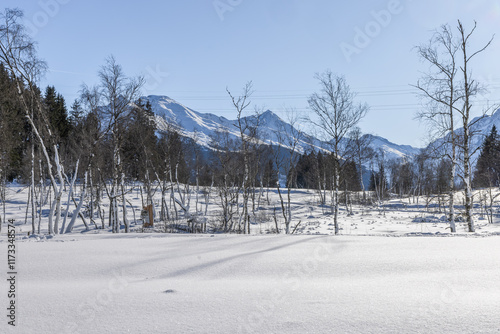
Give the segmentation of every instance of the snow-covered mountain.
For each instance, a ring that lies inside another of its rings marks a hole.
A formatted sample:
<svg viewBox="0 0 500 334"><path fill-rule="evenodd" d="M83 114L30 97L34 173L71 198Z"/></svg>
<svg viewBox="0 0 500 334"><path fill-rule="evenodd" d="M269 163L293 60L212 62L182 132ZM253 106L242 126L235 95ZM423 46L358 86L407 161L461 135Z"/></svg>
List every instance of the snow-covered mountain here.
<svg viewBox="0 0 500 334"><path fill-rule="evenodd" d="M166 96L161 96L152 95L141 98L145 101L149 101L156 118L157 127L159 131L166 131L169 126L173 126L184 136L195 140L201 145L209 149L211 140L218 129L223 129L227 130L230 138L235 140L239 138L239 134L235 120L228 120L227 118L208 113L201 113L181 104L174 100ZM282 145L286 145L279 137L278 132L293 133L296 129L269 110L260 115L258 120L259 128L259 134L263 143L270 145L278 145L281 141ZM370 143L370 147L376 152L382 151L386 160L397 158L410 157L419 152L419 149L406 145L398 145L378 136L370 135L364 135L369 137ZM320 140L310 135L304 135L302 140L298 144L298 151L301 153L309 151L312 149L324 149L329 146ZM246 120L251 123L257 123L255 116L247 116Z"/></svg>
<svg viewBox="0 0 500 334"><path fill-rule="evenodd" d="M362 137L367 137L369 143L369 146L373 149L375 153L383 152L384 158L385 160L402 159L409 159L420 152L420 149L413 147L409 145L400 145L393 143L383 137L367 134Z"/></svg>
<svg viewBox="0 0 500 334"><path fill-rule="evenodd" d="M472 124L470 132L474 135L471 140L471 152L475 152L472 156L472 165L474 166L480 153L480 148L484 141L485 137L489 135L494 124L498 130L500 127L500 109L497 109L492 115L488 115L483 117L476 117L469 123ZM434 141L428 147L429 150L447 150L446 142L450 134L447 135ZM464 131L463 127L455 130L455 134L459 136L463 135Z"/></svg>
<svg viewBox="0 0 500 334"><path fill-rule="evenodd" d="M153 111L156 117L156 123L159 131L166 131L169 126L173 126L184 136L195 140L201 145L208 148L211 147L210 143L216 132L223 129L228 132L230 139L237 140L240 136L236 120L228 120L227 118L208 113L201 113L189 108L166 96L155 96L151 95L141 98L150 102ZM258 116L258 121L256 116L247 116L242 119L249 124L258 124L260 140L264 143L270 145L277 145L281 142L278 133L281 130L285 130L281 132L293 133L293 129L291 125L282 120L278 115L269 110ZM321 148L322 144L318 139L308 135L304 135L302 140L298 143L298 151L301 153L308 151L312 147L315 149Z"/></svg>
<svg viewBox="0 0 500 334"><path fill-rule="evenodd" d="M473 135L471 142L472 150L475 152L473 156L473 163L475 166L475 162L479 156L480 152L480 148L485 140L485 137L489 135L494 124L498 130L500 127L500 108L491 115L478 118L474 118L471 122L472 126L471 128L471 132ZM463 134L463 128L456 130L459 135Z"/></svg>
<svg viewBox="0 0 500 334"><path fill-rule="evenodd" d="M150 95L141 99L146 100L150 103L156 118L156 124L159 131L167 131L170 126L174 126L183 136L195 139L201 146L210 147L210 136L216 132L219 128L226 128L232 136L237 136L236 129L231 121L223 117L207 113L199 113L185 106L166 96L162 96Z"/></svg>

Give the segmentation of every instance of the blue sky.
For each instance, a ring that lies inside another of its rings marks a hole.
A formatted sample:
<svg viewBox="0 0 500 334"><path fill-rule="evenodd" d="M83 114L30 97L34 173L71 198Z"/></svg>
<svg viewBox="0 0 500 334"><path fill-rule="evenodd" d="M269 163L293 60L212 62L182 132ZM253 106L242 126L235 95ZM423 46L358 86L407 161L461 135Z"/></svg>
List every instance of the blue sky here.
<svg viewBox="0 0 500 334"><path fill-rule="evenodd" d="M352 89L358 93L357 99L370 105L371 109L360 125L364 132L380 135L396 143L423 146L426 142L426 128L413 118L421 106L410 85L415 83L427 67L420 62L413 47L429 40L432 30L447 22L455 27L458 18L470 29L476 19L478 25L474 38L479 44L487 42L494 33L498 35L489 49L473 65L474 75L491 89L479 102L500 100L500 68L498 58L500 51L500 1L424 0L343 1L321 0L182 0L147 1L59 0L22 1L3 0L3 6L23 8L27 25L38 44L40 57L46 60L50 68L41 85L52 85L65 96L69 108L83 83L90 85L97 83L97 72L107 56L113 54L128 75L145 75L147 82L143 90L144 95L167 95L200 112L209 112L231 118L235 117L225 87L237 94L248 80L254 84L253 105L261 109L271 109L283 117L285 109L294 109L303 114L308 113L307 97L319 88L314 75L327 69L345 76Z"/></svg>

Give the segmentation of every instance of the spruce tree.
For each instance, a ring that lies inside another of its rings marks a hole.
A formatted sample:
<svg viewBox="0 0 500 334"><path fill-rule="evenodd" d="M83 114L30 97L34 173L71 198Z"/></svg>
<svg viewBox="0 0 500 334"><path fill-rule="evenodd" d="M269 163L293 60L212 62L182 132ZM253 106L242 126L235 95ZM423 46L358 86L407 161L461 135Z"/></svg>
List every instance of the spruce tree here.
<svg viewBox="0 0 500 334"><path fill-rule="evenodd" d="M44 99L44 103L46 111L46 115L50 124L52 130L59 139L60 141L64 141L68 138L71 129L71 125L69 120L64 98L61 94L57 93L54 86L48 86L46 89Z"/></svg>
<svg viewBox="0 0 500 334"><path fill-rule="evenodd" d="M275 165L272 159L269 159L267 163L265 164L262 177L262 182L264 187L272 188L276 188L278 180L277 173L275 166Z"/></svg>
<svg viewBox="0 0 500 334"><path fill-rule="evenodd" d="M22 176L23 160L26 155L27 145L26 138L29 138L29 129L18 99L17 98L17 93L15 84L9 75L3 64L0 64L0 179L11 181L16 178Z"/></svg>
<svg viewBox="0 0 500 334"><path fill-rule="evenodd" d="M149 103L144 103L140 100L135 103L136 107L132 109L128 116L128 120L126 125L123 129L123 141L121 153L123 159L124 167L127 176L135 180L147 181L144 179L147 177L153 178L154 173L151 169L155 164L156 156L155 152L157 143L157 138L155 134L156 126L154 119L154 114ZM150 170L150 175L146 172Z"/></svg>
<svg viewBox="0 0 500 334"><path fill-rule="evenodd" d="M361 191L361 187L360 178L355 162L350 160L343 164L341 171L341 184L346 187L348 191Z"/></svg>
<svg viewBox="0 0 500 334"><path fill-rule="evenodd" d="M486 187L499 186L500 160L500 139L495 125L494 124L489 134L484 140L474 175L474 187Z"/></svg>
<svg viewBox="0 0 500 334"><path fill-rule="evenodd" d="M388 184L387 179L385 173L384 165L382 163L379 167L379 171L378 172L374 171L373 170L370 177L369 190L371 191L375 191L382 198L383 198L387 197L388 193Z"/></svg>

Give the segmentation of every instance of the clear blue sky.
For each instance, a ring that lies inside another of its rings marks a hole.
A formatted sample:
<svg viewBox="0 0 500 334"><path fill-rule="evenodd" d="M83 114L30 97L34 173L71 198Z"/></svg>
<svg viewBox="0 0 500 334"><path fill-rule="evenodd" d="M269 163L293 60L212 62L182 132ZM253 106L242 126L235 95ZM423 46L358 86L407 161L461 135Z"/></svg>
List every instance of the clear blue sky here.
<svg viewBox="0 0 500 334"><path fill-rule="evenodd" d="M483 44L497 32L493 45L474 64L474 75L490 86L490 92L484 99L500 101L500 2L491 0L372 0L333 1L329 0L176 0L153 1L55 0L2 0L3 7L17 7L24 10L28 26L39 45L39 55L48 62L50 69L41 86L52 85L67 99L68 108L77 96L82 83L90 85L97 83L97 72L107 56L113 54L128 75L146 75L147 82L143 94L167 95L200 112L211 112L231 119L235 116L225 89L238 93L247 81L252 80L255 90L252 101L258 108L271 109L282 116L285 108L293 108L302 113L307 113L307 97L319 88L313 74L329 69L344 75L361 102L367 102L372 108L360 125L364 132L380 135L396 143L423 146L426 141L426 128L413 118L421 106L411 87L426 68L419 60L413 47L429 40L434 29L447 22L455 27L458 18L469 28L477 21L479 26L473 39Z"/></svg>

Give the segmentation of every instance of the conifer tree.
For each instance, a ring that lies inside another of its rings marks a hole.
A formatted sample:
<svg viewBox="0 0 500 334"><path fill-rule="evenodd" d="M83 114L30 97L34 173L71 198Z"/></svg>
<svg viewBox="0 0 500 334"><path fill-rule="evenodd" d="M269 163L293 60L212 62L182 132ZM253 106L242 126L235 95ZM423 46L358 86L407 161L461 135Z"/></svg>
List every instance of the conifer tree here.
<svg viewBox="0 0 500 334"><path fill-rule="evenodd" d="M0 179L10 181L22 175L22 168L23 158L26 152L26 146L27 144L25 140L28 136L28 127L18 100L17 100L15 84L4 67L0 62Z"/></svg>
<svg viewBox="0 0 500 334"><path fill-rule="evenodd" d="M265 165L263 169L262 176L262 183L264 187L273 188L277 187L276 186L278 181L276 168L274 163L272 159L269 159L267 163Z"/></svg>
<svg viewBox="0 0 500 334"><path fill-rule="evenodd" d="M67 139L69 135L71 125L69 120L64 98L61 94L57 93L54 86L48 86L46 89L44 99L44 104L50 125L55 135L59 137L59 141L63 141Z"/></svg>
<svg viewBox="0 0 500 334"><path fill-rule="evenodd" d="M476 169L474 175L474 186L479 188L486 187L499 186L500 160L500 139L495 125L494 124L489 134L485 139L482 146L480 155L476 165Z"/></svg>

